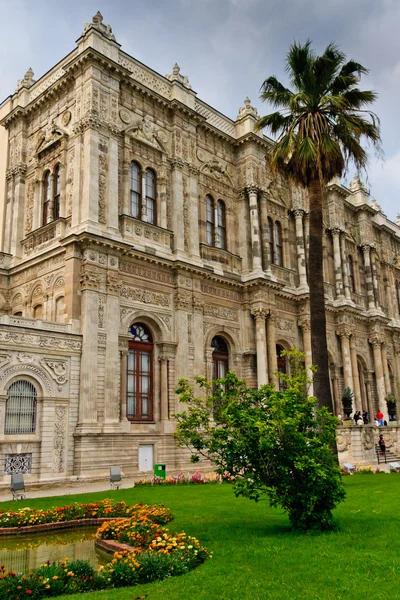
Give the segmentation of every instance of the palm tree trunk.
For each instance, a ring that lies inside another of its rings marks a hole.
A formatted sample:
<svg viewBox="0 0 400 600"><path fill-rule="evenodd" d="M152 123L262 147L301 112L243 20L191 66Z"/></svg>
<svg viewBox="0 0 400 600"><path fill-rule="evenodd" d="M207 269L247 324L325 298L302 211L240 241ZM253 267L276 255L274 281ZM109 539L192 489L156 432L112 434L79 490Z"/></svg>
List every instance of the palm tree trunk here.
<svg viewBox="0 0 400 600"><path fill-rule="evenodd" d="M326 322L323 269L323 248L322 243L323 235L322 189L319 179L313 179L308 186L310 207L309 253L310 311L312 359L318 370L314 375L313 382L314 394L318 401L319 406L325 406L333 415L333 406L330 385L328 353L326 331Z"/></svg>

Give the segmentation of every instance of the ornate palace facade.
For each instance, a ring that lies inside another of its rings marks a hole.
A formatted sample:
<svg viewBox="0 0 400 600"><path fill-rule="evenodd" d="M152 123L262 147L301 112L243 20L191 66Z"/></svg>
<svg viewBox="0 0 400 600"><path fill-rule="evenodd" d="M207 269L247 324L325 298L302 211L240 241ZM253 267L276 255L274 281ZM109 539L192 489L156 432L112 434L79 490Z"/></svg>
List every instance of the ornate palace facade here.
<svg viewBox="0 0 400 600"><path fill-rule="evenodd" d="M169 471L188 467L188 455L173 444L174 414L179 409L174 391L179 377L222 376L229 367L254 386L271 381L279 385L274 373L287 369L279 351L295 346L305 351L307 367L311 365L307 263L308 244L307 194L270 175L264 158L272 141L252 130L258 115L247 98L234 122L198 98L176 64L165 78L123 52L99 12L85 28L74 50L36 82L30 69L0 109L0 477L9 482L8 473L23 469L29 482L107 475L110 464L121 465L127 475L151 469L153 461L166 463ZM385 397L399 394L400 352L400 227L387 219L356 177L348 189L335 182L327 190L326 234L324 240L327 313L332 389L337 412L341 412L341 393L346 386L354 391L355 408L387 413Z"/></svg>

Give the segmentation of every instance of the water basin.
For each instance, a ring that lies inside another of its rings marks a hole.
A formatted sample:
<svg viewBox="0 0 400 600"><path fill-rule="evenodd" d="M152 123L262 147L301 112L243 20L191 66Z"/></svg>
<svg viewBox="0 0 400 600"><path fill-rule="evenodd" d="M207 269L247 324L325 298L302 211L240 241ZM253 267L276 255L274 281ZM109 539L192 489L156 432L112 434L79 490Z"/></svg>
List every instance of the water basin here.
<svg viewBox="0 0 400 600"><path fill-rule="evenodd" d="M7 571L15 571L21 573L29 573L48 561L62 561L67 557L69 561L76 560L88 560L95 568L110 561L110 556L96 549L94 541L97 527L91 527L45 534L21 535L8 536L0 538L0 565L4 565Z"/></svg>

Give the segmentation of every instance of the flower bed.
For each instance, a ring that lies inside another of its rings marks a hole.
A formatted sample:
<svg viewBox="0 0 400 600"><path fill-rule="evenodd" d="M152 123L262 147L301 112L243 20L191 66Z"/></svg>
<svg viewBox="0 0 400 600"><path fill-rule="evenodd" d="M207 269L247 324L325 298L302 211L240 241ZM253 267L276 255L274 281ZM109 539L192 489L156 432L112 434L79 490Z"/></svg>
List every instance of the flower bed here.
<svg viewBox="0 0 400 600"><path fill-rule="evenodd" d="M54 596L111 588L129 586L163 579L170 576L184 574L202 563L209 555L196 538L188 536L184 533L172 534L162 525L173 519L170 510L160 505L151 507L140 504L130 507L123 503L116 503L107 500L94 504L76 506L96 508L101 512L109 509L108 516L113 509L123 514L117 518L103 523L96 533L96 540L106 549L119 548L110 563L96 571L88 561L61 562L47 563L29 575L12 572L6 573L4 567L0 567L0 600L19 600L26 597L38 599ZM83 509L79 509L65 506L61 514L56 508L49 511L37 511L41 513L46 512L47 518L79 513L88 514ZM24 521L24 517L13 516L19 523ZM55 525L62 526L63 522L56 521ZM14 514L27 512L25 508Z"/></svg>
<svg viewBox="0 0 400 600"><path fill-rule="evenodd" d="M144 517L147 517L156 523L165 523L172 520L172 515L170 510L165 508L161 505L151 507L140 504L133 506L128 506L124 501L118 502L108 499L94 503L86 504L76 503L72 505L52 508L46 511L37 509L24 508L17 511L0 511L0 535L2 529L19 528L30 528L35 525L50 524L54 525L49 529L57 529L59 524L65 522L73 522L82 521L86 525L99 524L99 519L122 518L128 518L135 517L139 520ZM6 533L12 533L11 530Z"/></svg>

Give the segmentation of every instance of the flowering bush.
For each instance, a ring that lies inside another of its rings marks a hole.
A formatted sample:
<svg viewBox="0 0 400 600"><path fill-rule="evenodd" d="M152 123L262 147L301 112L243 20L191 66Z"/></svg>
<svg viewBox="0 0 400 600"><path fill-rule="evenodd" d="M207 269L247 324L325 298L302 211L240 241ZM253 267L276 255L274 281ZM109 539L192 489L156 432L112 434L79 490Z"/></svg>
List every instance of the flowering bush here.
<svg viewBox="0 0 400 600"><path fill-rule="evenodd" d="M148 479L144 478L135 482L136 486L165 485L184 485L204 483L212 484L221 483L221 476L215 472L207 473L204 477L200 471L196 470L193 474L183 473L185 472L179 472L175 475L169 476L164 479L158 476L153 477ZM231 482L234 478L229 479L223 476L223 480Z"/></svg>
<svg viewBox="0 0 400 600"><path fill-rule="evenodd" d="M77 560L69 563L67 559L62 562L48 562L29 575L19 574L14 571L6 573L4 566L0 566L0 600L17 600L28 597L36 600L66 594L73 594L96 590L128 586L159 580L175 575L184 574L202 563L209 555L196 538L188 536L184 533L173 534L161 525L173 519L171 512L162 506L147 506L140 504L130 507L123 503L118 503L118 511L123 512L123 518L104 522L95 534L101 539L112 539L135 547L132 551L116 552L110 562L96 571L88 561ZM63 514L71 514L70 507L63 507ZM103 504L111 501L102 501L100 511L105 510ZM58 515L56 508L52 513ZM93 509L94 505L77 505L89 506Z"/></svg>
<svg viewBox="0 0 400 600"><path fill-rule="evenodd" d="M9 527L20 527L47 523L51 523L91 518L115 517L126 518L130 518L136 516L139 520L145 516L154 522L162 524L172 520L172 515L170 510L161 505L150 507L142 504L138 504L134 506L128 506L124 501L118 502L110 499L106 499L95 503L85 504L80 504L76 503L72 505L52 508L48 510L32 509L27 507L16 511L0 511L0 528Z"/></svg>

